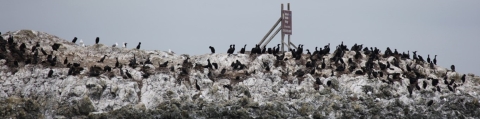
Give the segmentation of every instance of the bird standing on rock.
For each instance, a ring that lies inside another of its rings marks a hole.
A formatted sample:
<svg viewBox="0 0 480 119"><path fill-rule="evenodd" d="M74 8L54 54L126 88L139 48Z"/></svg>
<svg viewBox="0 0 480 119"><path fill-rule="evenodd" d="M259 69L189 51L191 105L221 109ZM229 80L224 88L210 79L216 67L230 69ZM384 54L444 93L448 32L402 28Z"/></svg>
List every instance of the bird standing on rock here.
<svg viewBox="0 0 480 119"><path fill-rule="evenodd" d="M77 37L74 37L73 41L72 39L72 43L75 43L77 41Z"/></svg>
<svg viewBox="0 0 480 119"><path fill-rule="evenodd" d="M209 47L210 49L212 54L216 52L215 51L214 47L210 46Z"/></svg>
<svg viewBox="0 0 480 119"><path fill-rule="evenodd" d="M98 38L100 37L96 37L96 44L98 44L100 39Z"/></svg>
<svg viewBox="0 0 480 119"><path fill-rule="evenodd" d="M141 43L140 41L139 43L136 48L136 49L140 49Z"/></svg>
<svg viewBox="0 0 480 119"><path fill-rule="evenodd" d="M50 71L48 73L48 77L51 78L53 74L53 70L51 68Z"/></svg>

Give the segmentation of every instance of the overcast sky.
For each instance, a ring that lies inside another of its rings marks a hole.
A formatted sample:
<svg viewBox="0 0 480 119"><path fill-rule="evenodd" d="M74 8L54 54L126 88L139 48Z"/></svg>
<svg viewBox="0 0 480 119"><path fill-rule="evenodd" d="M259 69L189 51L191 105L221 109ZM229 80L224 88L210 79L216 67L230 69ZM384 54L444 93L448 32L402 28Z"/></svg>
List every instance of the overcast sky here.
<svg viewBox="0 0 480 119"><path fill-rule="evenodd" d="M210 53L208 46L214 46L217 52L226 52L230 44L236 44L237 51L245 44L247 44L247 51L259 42L280 16L280 4L290 2L293 19L293 29L292 42L296 44L305 44L304 48L312 50L317 46L323 46L329 43L335 46L343 42L350 48L354 43L363 44L368 47L379 47L383 52L387 46L400 52L416 51L426 59L428 54L437 55L438 65L448 68L454 63L458 72L480 74L479 50L477 47L480 43L480 0L449 1L437 0L425 0L389 1L381 0L359 1L298 1L274 0L243 0L239 1L211 0L199 0L189 1L179 0L169 1L165 0L140 1L122 0L108 1L88 0L68 1L60 0L56 1L48 0L37 1L7 0L0 3L0 29L2 33L24 29L29 29L41 31L58 36L70 41L75 37L82 38L87 45L93 44L95 37L100 37L100 43L110 46L116 42L120 43L127 42L129 48L133 48L142 41L142 49L166 51L171 48L175 53L195 55ZM280 37L276 36L267 47L272 47L280 42Z"/></svg>

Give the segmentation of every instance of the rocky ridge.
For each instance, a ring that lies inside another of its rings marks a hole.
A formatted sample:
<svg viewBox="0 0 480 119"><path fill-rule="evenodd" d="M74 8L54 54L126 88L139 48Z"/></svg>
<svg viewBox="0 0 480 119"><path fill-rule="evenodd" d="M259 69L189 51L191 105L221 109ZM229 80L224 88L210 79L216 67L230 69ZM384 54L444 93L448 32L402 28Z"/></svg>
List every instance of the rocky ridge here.
<svg viewBox="0 0 480 119"><path fill-rule="evenodd" d="M175 53L155 50L149 51L133 48L112 47L101 43L88 46L82 46L46 33L32 30L20 30L0 35L6 40L0 42L4 47L0 51L0 84L0 117L5 118L169 118L390 118L457 118L480 117L479 86L480 77L468 73L463 83L461 73L425 62L418 59L403 58L397 55L378 54L378 60L369 61L372 56L364 51L342 50L320 56L315 59L312 55L302 54L298 60L293 52L289 52L284 55L260 54L233 54L219 53L190 56L185 54L179 55ZM373 72L385 74L384 76L372 76ZM305 64L315 62L312 68ZM387 69L381 66L392 63ZM9 37L13 37L13 43L8 42ZM321 67L322 62L326 63L325 69ZM102 63L98 61L107 55ZM118 57L119 67L115 66ZM435 81L439 82L436 86L432 86ZM342 58L335 58L339 53ZM111 71L107 70L106 66L111 67ZM65 57L69 63L64 64ZM217 68L211 65L217 63ZM52 76L47 75L52 70ZM351 63L348 59L355 59ZM132 77L127 76L127 71Z"/></svg>

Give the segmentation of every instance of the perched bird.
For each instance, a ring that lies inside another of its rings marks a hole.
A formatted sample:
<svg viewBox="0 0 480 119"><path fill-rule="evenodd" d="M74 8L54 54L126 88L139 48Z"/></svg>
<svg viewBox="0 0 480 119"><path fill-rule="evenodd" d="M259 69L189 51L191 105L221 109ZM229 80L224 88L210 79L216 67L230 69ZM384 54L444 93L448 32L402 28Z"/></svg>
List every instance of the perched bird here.
<svg viewBox="0 0 480 119"><path fill-rule="evenodd" d="M64 61L64 64L68 64L68 61L67 56Z"/></svg>
<svg viewBox="0 0 480 119"><path fill-rule="evenodd" d="M212 54L216 52L215 51L214 47L210 46L209 47L210 49Z"/></svg>
<svg viewBox="0 0 480 119"><path fill-rule="evenodd" d="M125 42L123 42L123 48L127 48L127 43Z"/></svg>
<svg viewBox="0 0 480 119"><path fill-rule="evenodd" d="M126 72L125 72L128 78L132 78L132 76L127 69Z"/></svg>
<svg viewBox="0 0 480 119"><path fill-rule="evenodd" d="M140 41L139 43L136 48L136 49L140 49L141 43Z"/></svg>
<svg viewBox="0 0 480 119"><path fill-rule="evenodd" d="M100 62L103 63L103 62L105 59L107 55L105 55L98 61L96 62Z"/></svg>
<svg viewBox="0 0 480 119"><path fill-rule="evenodd" d="M96 41L95 39L96 44L98 44L100 39L98 38L100 37L96 37Z"/></svg>
<svg viewBox="0 0 480 119"><path fill-rule="evenodd" d="M74 37L73 41L72 39L72 43L75 43L77 41L77 37Z"/></svg>
<svg viewBox="0 0 480 119"><path fill-rule="evenodd" d="M51 78L53 74L53 70L51 68L50 71L48 73L48 77Z"/></svg>
<svg viewBox="0 0 480 119"><path fill-rule="evenodd" d="M115 68L119 67L120 65L118 61L118 56L116 59Z"/></svg>
<svg viewBox="0 0 480 119"><path fill-rule="evenodd" d="M455 72L455 65L451 65L451 68L452 72Z"/></svg>

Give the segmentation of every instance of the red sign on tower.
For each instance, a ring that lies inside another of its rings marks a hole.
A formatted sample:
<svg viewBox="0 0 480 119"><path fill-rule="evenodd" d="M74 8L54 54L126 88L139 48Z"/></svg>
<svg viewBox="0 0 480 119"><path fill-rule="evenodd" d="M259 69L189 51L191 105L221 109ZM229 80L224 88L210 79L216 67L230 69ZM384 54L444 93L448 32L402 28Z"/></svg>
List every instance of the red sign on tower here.
<svg viewBox="0 0 480 119"><path fill-rule="evenodd" d="M283 10L282 19L282 33L285 34L291 35L292 33L292 12L288 10Z"/></svg>

